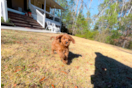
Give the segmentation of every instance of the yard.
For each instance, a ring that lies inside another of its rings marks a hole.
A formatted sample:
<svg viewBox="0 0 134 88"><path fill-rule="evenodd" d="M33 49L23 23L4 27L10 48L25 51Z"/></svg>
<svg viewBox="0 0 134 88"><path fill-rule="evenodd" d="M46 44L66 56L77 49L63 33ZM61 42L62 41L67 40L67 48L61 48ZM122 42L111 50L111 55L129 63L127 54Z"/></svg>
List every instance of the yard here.
<svg viewBox="0 0 134 88"><path fill-rule="evenodd" d="M122 88L120 87L131 88L132 86L132 51L111 45L102 43L99 42L73 36L72 36L75 40L76 43L74 44L71 43L70 47L69 60L69 64L67 65L63 64L57 54L52 55L51 52L51 46L52 40L50 40L50 37L60 35L58 34L43 33L25 32L21 31L5 30L1 30L1 86L4 88L14 88L12 87L21 88L99 88L97 87L104 88L110 87L115 88Z"/></svg>

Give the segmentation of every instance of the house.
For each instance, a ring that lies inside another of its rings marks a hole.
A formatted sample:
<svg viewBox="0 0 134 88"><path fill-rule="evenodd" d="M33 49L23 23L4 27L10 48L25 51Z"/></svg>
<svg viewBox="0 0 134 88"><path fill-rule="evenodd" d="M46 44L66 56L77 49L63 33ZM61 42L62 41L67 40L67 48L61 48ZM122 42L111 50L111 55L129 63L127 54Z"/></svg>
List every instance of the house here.
<svg viewBox="0 0 134 88"><path fill-rule="evenodd" d="M8 20L9 17L11 21L17 26L25 27L38 28L44 29L47 28L52 30L50 31L56 31L54 30L59 29L60 31L61 27L62 11L64 11L64 7L63 9L58 3L53 0L1 0L1 15L4 19L5 21ZM28 13L27 12L28 10L32 12L28 14L30 15L28 17L27 15Z"/></svg>
<svg viewBox="0 0 134 88"><path fill-rule="evenodd" d="M130 5L131 3L132 13L132 33L134 33L134 0L131 0L131 1Z"/></svg>

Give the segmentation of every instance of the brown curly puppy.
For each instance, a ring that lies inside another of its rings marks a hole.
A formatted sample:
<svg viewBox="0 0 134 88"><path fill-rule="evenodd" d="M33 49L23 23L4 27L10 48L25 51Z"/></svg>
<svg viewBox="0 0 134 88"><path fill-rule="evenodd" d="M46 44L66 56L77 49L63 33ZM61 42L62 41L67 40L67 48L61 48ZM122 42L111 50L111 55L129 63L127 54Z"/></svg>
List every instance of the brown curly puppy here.
<svg viewBox="0 0 134 88"><path fill-rule="evenodd" d="M56 36L55 38L53 35L50 39L54 38L54 41L52 42L51 51L52 49L52 53L53 55L55 50L57 53L57 55L58 53L60 57L63 62L63 63L67 64L68 62L69 46L71 41L72 41L74 45L75 41L72 37L67 34L63 34L63 35Z"/></svg>

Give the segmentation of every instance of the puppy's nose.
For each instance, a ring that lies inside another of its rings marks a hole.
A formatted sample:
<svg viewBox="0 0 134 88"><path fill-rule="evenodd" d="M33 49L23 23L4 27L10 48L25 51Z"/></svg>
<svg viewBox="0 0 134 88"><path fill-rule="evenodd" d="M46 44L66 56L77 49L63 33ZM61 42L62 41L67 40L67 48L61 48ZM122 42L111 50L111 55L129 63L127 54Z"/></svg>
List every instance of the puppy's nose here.
<svg viewBox="0 0 134 88"><path fill-rule="evenodd" d="M68 43L67 41L66 44Z"/></svg>

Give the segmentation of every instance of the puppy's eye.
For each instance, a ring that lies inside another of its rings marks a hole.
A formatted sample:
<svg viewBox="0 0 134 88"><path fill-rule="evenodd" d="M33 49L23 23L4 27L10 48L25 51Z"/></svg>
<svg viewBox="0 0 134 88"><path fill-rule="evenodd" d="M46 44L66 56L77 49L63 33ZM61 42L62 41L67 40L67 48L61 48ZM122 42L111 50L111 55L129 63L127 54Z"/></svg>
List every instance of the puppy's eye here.
<svg viewBox="0 0 134 88"><path fill-rule="evenodd" d="M62 39L65 40L65 38Z"/></svg>

